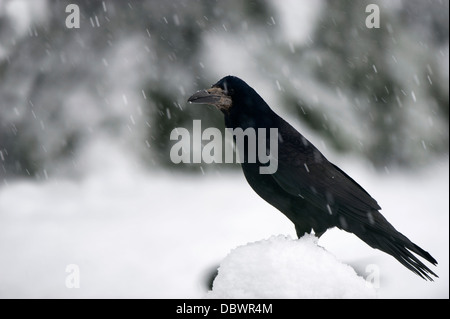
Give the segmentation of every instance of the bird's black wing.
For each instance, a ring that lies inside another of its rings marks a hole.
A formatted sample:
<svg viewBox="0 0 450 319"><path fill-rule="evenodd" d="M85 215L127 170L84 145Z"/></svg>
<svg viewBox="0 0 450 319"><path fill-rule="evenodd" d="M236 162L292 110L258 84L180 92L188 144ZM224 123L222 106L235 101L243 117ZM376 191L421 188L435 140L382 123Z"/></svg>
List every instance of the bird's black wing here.
<svg viewBox="0 0 450 319"><path fill-rule="evenodd" d="M376 228L377 219L381 217L385 221L381 214L377 213L381 208L375 200L355 181L339 168L330 162L310 143L291 127L283 127L281 131L283 142L279 144L278 157L278 169L272 176L277 183L287 192L294 196L299 196L330 215L336 214L363 224L370 224Z"/></svg>
<svg viewBox="0 0 450 319"><path fill-rule="evenodd" d="M349 215L355 218L361 217L365 222L368 218L367 214L373 211L377 211L381 209L377 202L358 184L351 178L336 166L329 162L325 163L291 163L281 162L280 158L277 171L272 176L281 187L292 195L301 197L308 201L315 206L324 210L331 214L339 212Z"/></svg>

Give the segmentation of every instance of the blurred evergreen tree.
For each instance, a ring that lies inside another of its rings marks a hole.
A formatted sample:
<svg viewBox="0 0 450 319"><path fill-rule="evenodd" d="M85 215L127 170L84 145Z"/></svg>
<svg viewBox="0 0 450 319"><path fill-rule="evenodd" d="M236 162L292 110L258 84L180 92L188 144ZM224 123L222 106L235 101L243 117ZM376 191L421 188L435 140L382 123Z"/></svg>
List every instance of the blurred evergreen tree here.
<svg viewBox="0 0 450 319"><path fill-rule="evenodd" d="M389 165L408 166L422 164L436 154L448 153L448 71L441 72L443 57L438 53L440 48L448 50L448 12L448 2L430 1L425 5L419 1L403 1L400 6L385 8L390 3L381 1L332 1L327 1L311 38L311 44L297 48L289 63L291 67L290 77L280 79L281 85L291 89L285 94L284 105L296 105L295 112L309 127L318 132L337 150L361 152L378 167ZM381 22L380 28L367 28L365 21L367 15L366 6L373 3L379 3ZM300 74L308 74L308 80L314 83L315 90L303 89L287 83ZM413 31L417 28L421 33Z"/></svg>
<svg viewBox="0 0 450 319"><path fill-rule="evenodd" d="M224 34L239 39L256 65L262 81L275 81L284 89L275 93L281 104L339 151L354 151L367 157L379 168L389 164L414 165L425 163L431 156L448 152L448 70L441 65L448 48L448 2L429 1L426 6L417 0L401 2L398 6L390 7L384 1L369 1L381 4L381 29L368 29L365 25L367 1L326 1L308 44L287 43L278 24L274 1L155 1L76 1L81 11L81 29L65 28L66 6L74 1L64 0L46 2L42 0L28 3L47 3L49 11L44 18L34 19L25 31L16 28L17 22L0 7L0 170L1 174L43 177L44 172L77 172L77 160L83 146L103 133L137 153L148 163L166 167L198 170L198 165L173 165L168 157L173 142L168 138L174 127L191 127L193 119L201 119L210 126L224 128L221 114L207 107L190 106L186 102L189 95L199 89L207 87L219 79L211 79L201 60L209 51L205 39L212 35L219 37ZM258 37L250 44L244 45L250 37ZM8 1L0 3L6 8Z"/></svg>

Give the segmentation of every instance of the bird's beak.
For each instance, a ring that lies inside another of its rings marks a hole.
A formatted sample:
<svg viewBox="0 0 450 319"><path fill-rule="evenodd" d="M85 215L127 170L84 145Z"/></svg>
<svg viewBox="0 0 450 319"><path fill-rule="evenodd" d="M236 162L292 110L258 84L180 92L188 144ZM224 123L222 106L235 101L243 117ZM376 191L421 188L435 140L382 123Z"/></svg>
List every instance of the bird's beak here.
<svg viewBox="0 0 450 319"><path fill-rule="evenodd" d="M231 107L232 101L230 96L226 94L226 93L223 89L216 87L206 90L201 90L192 95L188 100L188 102L196 104L208 104L213 105L222 110L223 109L227 110Z"/></svg>

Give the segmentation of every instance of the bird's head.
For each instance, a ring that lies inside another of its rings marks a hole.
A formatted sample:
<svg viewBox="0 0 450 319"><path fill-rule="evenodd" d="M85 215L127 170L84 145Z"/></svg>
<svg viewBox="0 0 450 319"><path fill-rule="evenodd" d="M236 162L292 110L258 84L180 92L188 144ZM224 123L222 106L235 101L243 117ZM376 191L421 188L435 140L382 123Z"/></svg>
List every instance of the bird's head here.
<svg viewBox="0 0 450 319"><path fill-rule="evenodd" d="M236 112L260 111L261 108L268 106L258 94L255 90L251 88L248 84L239 78L234 76L227 76L212 85L210 89L202 90L198 91L188 99L188 102L199 104L209 104L215 106L224 113L228 114L233 111Z"/></svg>

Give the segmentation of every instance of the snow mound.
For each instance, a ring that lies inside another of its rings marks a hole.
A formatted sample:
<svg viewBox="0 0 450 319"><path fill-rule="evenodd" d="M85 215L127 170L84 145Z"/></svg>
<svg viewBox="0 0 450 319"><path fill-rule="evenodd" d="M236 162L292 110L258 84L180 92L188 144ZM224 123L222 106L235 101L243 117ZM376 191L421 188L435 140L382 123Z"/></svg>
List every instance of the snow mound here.
<svg viewBox="0 0 450 319"><path fill-rule="evenodd" d="M317 244L317 238L312 235L307 235L298 240L294 240L289 237L280 235L238 247L230 252L220 265L218 274L213 284L213 289L207 293L207 298L376 298L375 289L354 271L351 267L340 262L331 254Z"/></svg>

